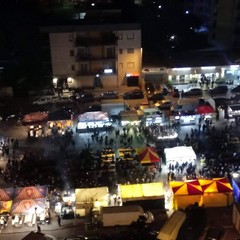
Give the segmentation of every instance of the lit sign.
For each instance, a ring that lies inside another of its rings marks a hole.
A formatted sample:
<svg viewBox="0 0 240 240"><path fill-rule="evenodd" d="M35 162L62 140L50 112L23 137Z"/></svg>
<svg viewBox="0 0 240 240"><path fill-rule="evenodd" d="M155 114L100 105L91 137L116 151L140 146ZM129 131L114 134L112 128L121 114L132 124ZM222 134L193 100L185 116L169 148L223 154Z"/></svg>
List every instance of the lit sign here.
<svg viewBox="0 0 240 240"><path fill-rule="evenodd" d="M215 66L208 66L204 67L201 67L202 70L212 70L216 68Z"/></svg>
<svg viewBox="0 0 240 240"><path fill-rule="evenodd" d="M176 71L188 71L192 69L189 67L185 67L187 68L174 68L171 70Z"/></svg>

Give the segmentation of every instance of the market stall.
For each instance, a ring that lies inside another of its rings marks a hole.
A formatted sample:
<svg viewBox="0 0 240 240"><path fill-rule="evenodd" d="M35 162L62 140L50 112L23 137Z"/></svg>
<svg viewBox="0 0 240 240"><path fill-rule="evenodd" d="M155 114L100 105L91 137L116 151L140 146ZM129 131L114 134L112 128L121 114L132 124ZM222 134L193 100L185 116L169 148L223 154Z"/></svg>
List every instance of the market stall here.
<svg viewBox="0 0 240 240"><path fill-rule="evenodd" d="M75 189L76 202L75 207L76 207L75 212L75 214L81 216L85 216L90 213L91 209L95 211L99 210L101 206L108 206L108 198L109 192L107 187L98 187L96 188L87 188Z"/></svg>
<svg viewBox="0 0 240 240"><path fill-rule="evenodd" d="M47 188L47 186L30 186L28 187L20 187L15 189L14 194L13 204L11 209L11 213L13 217L12 221L12 225L18 227L24 224L31 226L35 224L37 220L44 222L46 218L49 218L48 214L48 210L46 202Z"/></svg>
<svg viewBox="0 0 240 240"><path fill-rule="evenodd" d="M141 119L143 116L143 112L139 110L124 110L119 113L121 124L123 126L130 125L128 126L139 125L141 121Z"/></svg>
<svg viewBox="0 0 240 240"><path fill-rule="evenodd" d="M203 194L202 201L205 207L213 207L228 206L232 204L233 202L233 190L231 185L227 178L215 178L211 179L199 179L199 182L203 190Z"/></svg>
<svg viewBox="0 0 240 240"><path fill-rule="evenodd" d="M101 153L101 163L108 163L114 161L115 161L115 153L114 149L110 148L104 148L103 150L102 148L100 155Z"/></svg>
<svg viewBox="0 0 240 240"><path fill-rule="evenodd" d="M148 148L140 148L136 149L137 151L137 155L139 160L141 164L153 164L160 163L161 160L156 151L155 148L151 147L146 147Z"/></svg>
<svg viewBox="0 0 240 240"><path fill-rule="evenodd" d="M134 184L124 185L119 185L119 194L122 200L124 206L125 205L129 205L136 204L141 206L145 209L151 209L156 207L156 209L165 208L165 205L164 190L162 182L153 182L151 183Z"/></svg>
<svg viewBox="0 0 240 240"><path fill-rule="evenodd" d="M196 158L197 158L195 153L192 147L190 146L176 146L178 147L169 148L165 148L164 151L166 162L166 164L170 164L170 163L175 165L178 161L179 164L186 163L186 162L189 163L195 164Z"/></svg>
<svg viewBox="0 0 240 240"><path fill-rule="evenodd" d="M111 125L107 112L95 111L97 112L86 112L82 114L80 114L78 118L77 131L80 132L90 131L97 128L98 130L103 129Z"/></svg>
<svg viewBox="0 0 240 240"><path fill-rule="evenodd" d="M14 189L12 188L1 188L0 191L0 213L10 213L12 204L12 201L14 193Z"/></svg>
<svg viewBox="0 0 240 240"><path fill-rule="evenodd" d="M170 186L174 195L173 204L174 209L184 209L191 204L193 204L197 202L201 207L202 203L202 197L203 191L201 186L198 180L190 180L186 181L172 181L170 182Z"/></svg>
<svg viewBox="0 0 240 240"><path fill-rule="evenodd" d="M73 123L72 119L73 119L72 115L69 113L62 111L54 111L56 112L51 112L48 114L48 118L47 125L50 130L54 131L54 129L55 129L57 133L64 134L71 126L72 128Z"/></svg>
<svg viewBox="0 0 240 240"><path fill-rule="evenodd" d="M12 216L12 225L16 226L17 227L23 225L21 224L25 224L29 226L32 226L36 224L38 217L40 221L44 221L45 220L46 208L46 203L45 198L41 198L39 199L30 199L18 200L14 200L13 203L11 211Z"/></svg>
<svg viewBox="0 0 240 240"><path fill-rule="evenodd" d="M48 113L44 112L34 112L24 115L22 121L23 125L33 124L35 123L39 123L47 121L48 117Z"/></svg>
<svg viewBox="0 0 240 240"><path fill-rule="evenodd" d="M121 160L126 161L124 160L131 161L132 161L136 159L136 149L130 147L128 148L119 148L118 151L118 156L120 159Z"/></svg>
<svg viewBox="0 0 240 240"><path fill-rule="evenodd" d="M30 199L45 198L47 193L47 186L31 186L27 187L20 187L15 189L15 195L14 200L21 200Z"/></svg>

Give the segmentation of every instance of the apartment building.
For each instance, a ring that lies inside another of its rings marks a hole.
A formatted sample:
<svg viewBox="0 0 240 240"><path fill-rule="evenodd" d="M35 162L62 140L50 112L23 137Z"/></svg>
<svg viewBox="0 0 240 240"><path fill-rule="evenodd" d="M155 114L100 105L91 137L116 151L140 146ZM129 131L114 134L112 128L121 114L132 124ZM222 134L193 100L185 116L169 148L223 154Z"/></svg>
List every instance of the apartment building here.
<svg viewBox="0 0 240 240"><path fill-rule="evenodd" d="M141 83L142 53L141 44L141 29L139 24L135 23L126 23L122 24L113 24L67 25L62 25L42 27L41 31L49 34L50 48L53 79L53 84L57 87L70 87L74 88L89 87L117 88L122 85L133 86L139 86Z"/></svg>

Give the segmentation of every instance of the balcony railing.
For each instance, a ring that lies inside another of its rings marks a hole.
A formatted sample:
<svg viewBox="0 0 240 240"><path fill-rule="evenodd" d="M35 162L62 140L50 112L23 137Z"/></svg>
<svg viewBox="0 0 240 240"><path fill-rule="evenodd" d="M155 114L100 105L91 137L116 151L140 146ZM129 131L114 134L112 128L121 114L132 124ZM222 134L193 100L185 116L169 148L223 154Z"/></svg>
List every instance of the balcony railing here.
<svg viewBox="0 0 240 240"><path fill-rule="evenodd" d="M84 46L86 47L91 46L108 45L116 45L117 43L118 38L112 33L105 33L100 36L101 37L96 38L90 37L85 37L77 36L75 42L75 46Z"/></svg>
<svg viewBox="0 0 240 240"><path fill-rule="evenodd" d="M114 61L116 60L116 56L114 54L109 56L101 56L87 55L77 54L75 57L75 61L78 62L84 61L82 62L91 61L95 61L110 60L114 60Z"/></svg>

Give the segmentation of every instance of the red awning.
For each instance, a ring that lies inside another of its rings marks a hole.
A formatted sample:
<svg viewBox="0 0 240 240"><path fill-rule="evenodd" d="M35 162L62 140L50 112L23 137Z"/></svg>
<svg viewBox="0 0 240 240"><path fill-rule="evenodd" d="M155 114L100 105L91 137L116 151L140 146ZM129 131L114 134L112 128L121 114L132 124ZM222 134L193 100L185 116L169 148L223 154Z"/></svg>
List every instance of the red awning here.
<svg viewBox="0 0 240 240"><path fill-rule="evenodd" d="M204 106L198 106L196 109L196 113L198 114L202 114L200 115L204 114L207 114L214 113L214 110L212 106L208 105L202 105Z"/></svg>

